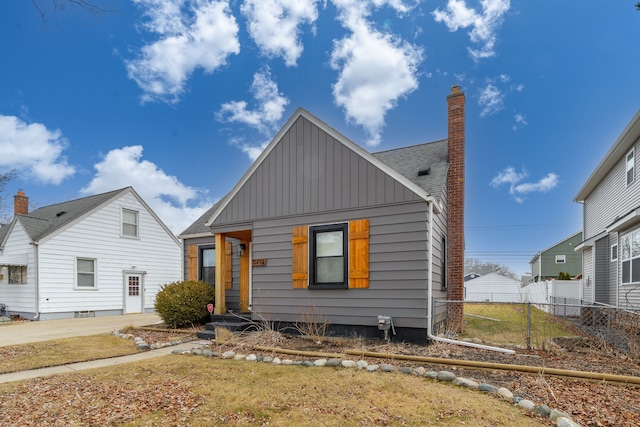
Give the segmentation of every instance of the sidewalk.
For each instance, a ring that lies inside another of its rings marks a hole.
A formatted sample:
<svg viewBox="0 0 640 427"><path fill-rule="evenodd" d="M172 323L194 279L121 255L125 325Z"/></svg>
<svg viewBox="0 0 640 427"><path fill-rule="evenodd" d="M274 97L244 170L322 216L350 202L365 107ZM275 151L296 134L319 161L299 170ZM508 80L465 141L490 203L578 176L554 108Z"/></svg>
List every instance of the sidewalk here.
<svg viewBox="0 0 640 427"><path fill-rule="evenodd" d="M110 333L129 326L148 326L160 321L160 317L154 313L145 313L143 314L132 314L112 316L103 316L87 318L78 318L37 321L22 321L0 326L0 347L5 346L52 340L54 339Z"/></svg>
<svg viewBox="0 0 640 427"><path fill-rule="evenodd" d="M112 316L108 316L25 322L21 322L0 326L0 347L52 340L56 339L110 333L131 326L137 327L151 325L160 321L159 315L153 313ZM120 364L145 360L170 354L175 350L188 351L200 342L196 341L130 355L64 365L5 374L0 374L0 383L18 381L57 374L111 366Z"/></svg>
<svg viewBox="0 0 640 427"><path fill-rule="evenodd" d="M189 351L194 347L199 346L197 341L192 343L185 343L177 345L130 355L84 362L73 363L66 365L24 371L5 374L0 374L0 383L5 383L30 379L46 376L58 374L105 367L117 365L125 363L141 361L171 354L175 350Z"/></svg>

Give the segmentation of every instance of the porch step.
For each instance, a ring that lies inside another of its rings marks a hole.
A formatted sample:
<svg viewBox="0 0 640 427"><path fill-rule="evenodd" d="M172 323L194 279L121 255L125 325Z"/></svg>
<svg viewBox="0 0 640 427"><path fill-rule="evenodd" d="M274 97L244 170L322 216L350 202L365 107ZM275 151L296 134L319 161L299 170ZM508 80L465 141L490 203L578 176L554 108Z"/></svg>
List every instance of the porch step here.
<svg viewBox="0 0 640 427"><path fill-rule="evenodd" d="M216 339L215 332L217 327L222 327L227 329L232 332L241 332L253 329L256 325L251 320L250 315L236 314L226 314L222 315L211 315L211 322L206 323L205 330L197 333L198 338L207 339Z"/></svg>

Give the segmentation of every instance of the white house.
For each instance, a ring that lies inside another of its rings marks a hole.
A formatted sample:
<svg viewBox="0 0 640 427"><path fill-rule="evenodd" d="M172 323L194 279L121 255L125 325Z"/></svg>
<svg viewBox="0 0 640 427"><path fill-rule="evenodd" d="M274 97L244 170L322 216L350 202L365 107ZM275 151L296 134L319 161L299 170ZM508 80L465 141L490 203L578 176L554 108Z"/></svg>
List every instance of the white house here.
<svg viewBox="0 0 640 427"><path fill-rule="evenodd" d="M28 213L28 199L21 190L14 198L14 220L0 229L0 304L5 304L7 313L34 320L123 314L153 311L155 297L161 285L181 280L181 243L176 237L132 188L126 188L44 207Z"/></svg>
<svg viewBox="0 0 640 427"><path fill-rule="evenodd" d="M522 302L521 287L521 283L517 280L493 272L467 281L465 283L465 301L480 302L480 301L499 302Z"/></svg>

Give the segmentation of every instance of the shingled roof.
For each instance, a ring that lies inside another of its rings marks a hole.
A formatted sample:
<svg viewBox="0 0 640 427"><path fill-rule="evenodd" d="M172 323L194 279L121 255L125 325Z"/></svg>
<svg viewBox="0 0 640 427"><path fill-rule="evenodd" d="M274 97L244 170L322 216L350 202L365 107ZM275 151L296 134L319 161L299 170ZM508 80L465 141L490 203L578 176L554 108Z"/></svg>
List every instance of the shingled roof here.
<svg viewBox="0 0 640 427"><path fill-rule="evenodd" d="M221 203L222 199L217 202L208 210L200 217L195 221L186 229L181 233L180 232L179 237L194 237L198 235L204 235L211 234L210 228L205 225L210 218Z"/></svg>
<svg viewBox="0 0 640 427"><path fill-rule="evenodd" d="M447 174L449 169L447 139L443 140L426 143L374 153L373 156L377 158L419 186L432 196L440 198L446 187Z"/></svg>
<svg viewBox="0 0 640 427"><path fill-rule="evenodd" d="M130 186L122 189L51 205L40 208L33 211L26 215L16 215L15 221L20 221L32 241L38 241L77 219L116 196L132 188ZM0 244L13 225L0 227Z"/></svg>

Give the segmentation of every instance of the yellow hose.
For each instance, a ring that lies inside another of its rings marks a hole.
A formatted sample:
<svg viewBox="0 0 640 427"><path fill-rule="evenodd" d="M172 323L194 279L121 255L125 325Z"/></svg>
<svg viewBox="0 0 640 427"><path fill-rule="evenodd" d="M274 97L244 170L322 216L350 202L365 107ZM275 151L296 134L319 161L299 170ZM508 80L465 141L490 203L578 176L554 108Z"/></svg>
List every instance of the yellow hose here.
<svg viewBox="0 0 640 427"><path fill-rule="evenodd" d="M470 368L512 371L536 374L542 374L580 379L602 381L629 385L640 386L640 377L571 370L555 368L521 365L453 359L449 359L421 356L403 355L355 350L347 350L346 354L352 356L387 359L402 360L434 364L462 366ZM253 346L254 350L284 354L320 358L344 358L344 354L291 350L273 347ZM213 339L212 343L217 343Z"/></svg>

